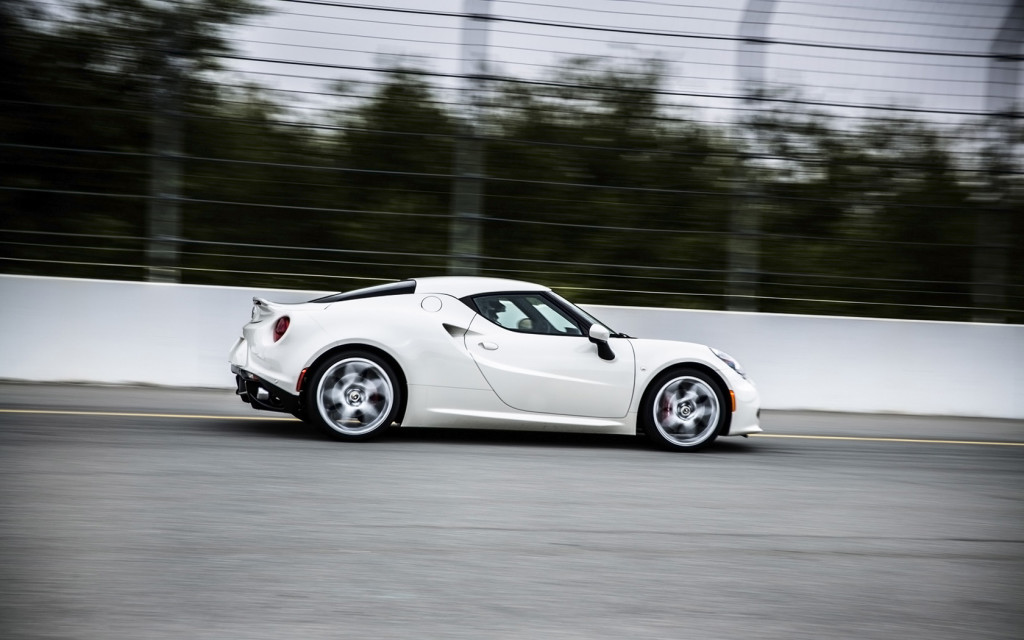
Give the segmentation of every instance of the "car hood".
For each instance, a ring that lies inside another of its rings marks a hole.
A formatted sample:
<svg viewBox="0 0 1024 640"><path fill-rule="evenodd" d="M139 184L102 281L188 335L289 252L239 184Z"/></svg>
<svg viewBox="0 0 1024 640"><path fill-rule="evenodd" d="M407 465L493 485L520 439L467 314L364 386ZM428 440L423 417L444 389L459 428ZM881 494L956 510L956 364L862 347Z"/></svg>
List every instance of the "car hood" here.
<svg viewBox="0 0 1024 640"><path fill-rule="evenodd" d="M668 340L636 338L628 338L635 352L638 369L659 370L675 364L689 362L697 362L708 366L727 375L733 372L725 363L718 359L707 345L696 343ZM614 339L612 345L614 349Z"/></svg>

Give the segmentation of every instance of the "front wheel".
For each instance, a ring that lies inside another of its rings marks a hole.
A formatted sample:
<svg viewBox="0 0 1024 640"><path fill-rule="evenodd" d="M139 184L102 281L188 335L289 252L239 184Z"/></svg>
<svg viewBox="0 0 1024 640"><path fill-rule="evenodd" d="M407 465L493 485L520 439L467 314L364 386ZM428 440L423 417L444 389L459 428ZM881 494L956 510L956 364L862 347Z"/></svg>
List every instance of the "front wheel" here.
<svg viewBox="0 0 1024 640"><path fill-rule="evenodd" d="M687 450L692 451L705 447L715 440L728 416L725 399L717 384L707 374L695 369L677 369L665 373L656 378L649 387L641 405L641 424L650 440L659 447L671 450Z"/></svg>
<svg viewBox="0 0 1024 640"><path fill-rule="evenodd" d="M332 436L344 440L366 440L383 434L396 418L401 404L402 390L398 377L390 365L375 354L359 351L338 354L322 364L308 387L305 407L309 418Z"/></svg>

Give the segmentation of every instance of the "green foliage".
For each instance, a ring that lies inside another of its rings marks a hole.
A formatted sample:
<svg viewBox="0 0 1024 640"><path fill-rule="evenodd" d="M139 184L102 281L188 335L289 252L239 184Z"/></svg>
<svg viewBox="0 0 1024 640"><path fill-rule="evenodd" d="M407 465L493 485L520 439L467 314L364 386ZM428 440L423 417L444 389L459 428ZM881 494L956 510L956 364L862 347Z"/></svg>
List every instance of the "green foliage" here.
<svg viewBox="0 0 1024 640"><path fill-rule="evenodd" d="M972 318L978 210L991 211L1000 228L1011 321L1022 319L1024 246L1019 159L970 140L991 138L988 122L953 138L947 125L893 117L851 119L792 107L759 109L742 124L709 124L685 106L665 102L663 64L653 59L627 67L587 58L566 60L560 70L540 80L493 80L477 131L483 152L482 272L545 282L584 302L722 309L729 293L730 247L740 213L756 218L758 308L767 311L958 319ZM15 0L0 7L0 61L6 74L0 109L0 143L4 144L1 207L6 272L137 279L145 277L146 213L151 188L154 123L161 108L181 112L182 271L185 282L344 289L378 280L445 273L460 134L459 101L415 68L394 68L326 117L288 108L267 88L226 85L217 71L230 47L223 28L264 10L249 0L172 1L96 0L70 5L76 20L53 22L33 3ZM1021 127L1005 125L1006 135L1021 143ZM25 231L76 234L72 236L30 235Z"/></svg>

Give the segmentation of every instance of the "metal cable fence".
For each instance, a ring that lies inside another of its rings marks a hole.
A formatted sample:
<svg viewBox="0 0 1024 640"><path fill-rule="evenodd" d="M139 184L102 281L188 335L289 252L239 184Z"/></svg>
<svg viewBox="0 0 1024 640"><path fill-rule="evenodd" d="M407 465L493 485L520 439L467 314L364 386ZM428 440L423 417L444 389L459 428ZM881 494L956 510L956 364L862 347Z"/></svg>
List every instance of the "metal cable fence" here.
<svg viewBox="0 0 1024 640"><path fill-rule="evenodd" d="M863 3L755 0L720 3L453 0L424 7L411 1L349 3L305 0L178 2L99 0L91 3L11 2L0 9L6 76L0 80L0 269L8 273L338 290L407 277L463 273L528 279L560 288L583 302L952 320L1024 321L1024 243L1019 76L1024 2Z"/></svg>

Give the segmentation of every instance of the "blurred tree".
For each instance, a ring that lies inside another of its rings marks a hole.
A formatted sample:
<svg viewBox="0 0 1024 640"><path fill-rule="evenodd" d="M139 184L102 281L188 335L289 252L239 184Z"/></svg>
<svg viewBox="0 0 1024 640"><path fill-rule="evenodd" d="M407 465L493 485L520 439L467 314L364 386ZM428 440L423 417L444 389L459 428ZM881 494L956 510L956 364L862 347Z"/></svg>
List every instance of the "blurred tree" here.
<svg viewBox="0 0 1024 640"><path fill-rule="evenodd" d="M803 112L788 107L761 113L749 124L769 157L760 163L761 179L767 196L763 269L770 274L807 274L768 277L767 295L781 300L767 302L761 309L820 312L834 306L818 302L797 302L791 298L830 300L839 299L878 304L870 314L907 317L911 312L898 305L960 306L968 303L964 284L970 280L970 235L972 212L947 139L933 127L908 119L877 118L850 126L837 126L835 118L821 113ZM920 311L930 317L957 317L957 311ZM940 280L959 285L931 286ZM865 307L851 309L853 313L864 313Z"/></svg>
<svg viewBox="0 0 1024 640"><path fill-rule="evenodd" d="M323 282L309 285L317 273L331 273L315 261L332 257L284 247L330 248L331 209L344 206L344 201L337 196L331 145L322 130L283 109L260 87L248 85L221 91L220 100L193 115L186 130L186 148L184 194L187 198L182 223L189 240L183 259L189 281L204 283L221 283L239 278L232 272L253 270L259 262L270 272L262 277L268 286L333 288L338 285ZM271 245L261 250L258 245Z"/></svg>
<svg viewBox="0 0 1024 640"><path fill-rule="evenodd" d="M743 185L757 185L757 197L746 200L760 215L760 309L769 311L969 319L970 291L974 216L979 207L995 207L1006 222L1005 249L1010 265L1020 264L1024 246L1020 157L992 155L971 145L972 132L950 137L950 128L906 118L840 118L780 102L738 125L713 123L666 99L664 63L652 60L629 64L579 57L545 78L495 80L483 127L485 154L484 273L534 280L565 289L587 302L721 308L725 301L731 211L747 197ZM400 66L376 78L364 94L355 85L333 86L335 109L329 117L297 102L287 109L275 89L232 83L219 58L231 51L224 27L263 10L252 0L175 1L97 0L53 7L23 0L0 3L0 63L5 66L0 103L0 209L5 230L86 234L70 238L3 231L4 269L11 273L143 278L146 203L149 196L154 90L170 63L181 77L174 94L181 112L183 264L186 282L343 289L375 280L445 272L458 101L428 80L430 72ZM1010 268L1006 304L1021 310L1024 270ZM1019 146L1021 127L1007 128Z"/></svg>
<svg viewBox="0 0 1024 640"><path fill-rule="evenodd" d="M503 84L493 112L494 139L489 141L487 174L497 179L488 183L487 217L493 219L484 235L487 255L521 262L499 263L525 277L540 269L543 281L566 287L620 290L655 290L691 294L671 301L684 306L693 298L721 291L712 280L723 262L715 241L724 228L727 206L725 177L731 165L728 147L714 129L692 120L667 117L660 90L664 69L660 61L648 60L633 68L619 68L597 59L580 58L567 61L565 68L538 83L510 81ZM579 299L638 302L645 294L603 293L580 293ZM525 260L544 260L544 266L528 265Z"/></svg>
<svg viewBox="0 0 1024 640"><path fill-rule="evenodd" d="M0 205L14 228L137 238L145 234L145 212L148 192L154 81L167 71L165 49L173 45L182 72L181 103L184 110L193 112L216 102L221 85L209 74L221 67L216 56L231 49L220 27L263 10L251 0L218 0L161 2L138 0L83 0L48 10L17 0L0 4L0 27L3 31L6 95L0 115L0 128L9 147L3 158L6 190L0 193ZM50 260L50 268L83 276L139 276L130 269L90 266L80 263L142 265L142 245L136 240L113 242L96 241L92 248L64 249L56 260L52 246L21 249L18 258ZM14 271L39 269L37 263L21 263ZM60 268L59 263L74 263L70 272Z"/></svg>
<svg viewBox="0 0 1024 640"><path fill-rule="evenodd" d="M346 196L345 205L352 212L336 215L332 222L335 235L342 245L352 250L431 254L439 257L392 256L364 257L365 263L398 261L413 270L438 274L445 263L443 256L447 250L447 226L452 188L454 122L437 92L413 69L396 68L388 73L364 101L343 113L335 144L337 163L346 170L336 173L337 193ZM380 276L387 271L371 269L363 272Z"/></svg>

